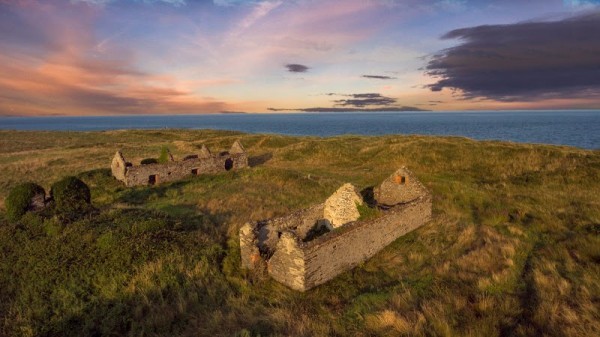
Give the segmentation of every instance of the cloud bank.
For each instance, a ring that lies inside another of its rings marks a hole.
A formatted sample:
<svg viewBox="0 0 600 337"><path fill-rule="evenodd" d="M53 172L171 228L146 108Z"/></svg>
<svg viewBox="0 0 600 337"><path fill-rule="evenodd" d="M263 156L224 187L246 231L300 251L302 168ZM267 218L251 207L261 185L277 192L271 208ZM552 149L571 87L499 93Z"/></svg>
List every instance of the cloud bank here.
<svg viewBox="0 0 600 337"><path fill-rule="evenodd" d="M437 82L427 86L433 91L440 91L445 88L459 91L466 99L483 98L501 101L533 101L556 98L580 98L600 96L600 11L593 11L558 21L544 22L529 22L506 25L489 25L453 30L442 37L446 39L460 39L462 43L457 46L444 50L431 58L426 67L426 74L438 78Z"/></svg>

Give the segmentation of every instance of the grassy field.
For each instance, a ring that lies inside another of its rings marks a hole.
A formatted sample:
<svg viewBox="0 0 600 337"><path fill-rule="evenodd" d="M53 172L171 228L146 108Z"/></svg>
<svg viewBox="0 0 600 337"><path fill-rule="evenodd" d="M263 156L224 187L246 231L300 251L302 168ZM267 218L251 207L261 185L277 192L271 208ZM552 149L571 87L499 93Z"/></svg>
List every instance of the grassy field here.
<svg viewBox="0 0 600 337"><path fill-rule="evenodd" d="M151 131L71 132L0 132L0 210L11 187L23 181L34 181L46 188L65 175L77 175L91 187L95 212L70 224L29 214L17 224L9 224L0 211L0 335L15 336L418 336L600 336L600 152L564 147L474 141L463 138L410 136L310 138L209 131L155 130ZM237 232L244 222L277 216L320 202L347 181L361 188L377 184L402 165L407 165L434 194L434 219L429 224L401 238L362 265L306 293L297 293L269 279L263 271L241 271ZM112 178L108 166L115 151L120 148L128 160L137 164L143 158L159 156L161 146L168 146L177 159L198 151L203 143L214 151L227 149L238 138L250 153L252 168L151 187L126 188Z"/></svg>

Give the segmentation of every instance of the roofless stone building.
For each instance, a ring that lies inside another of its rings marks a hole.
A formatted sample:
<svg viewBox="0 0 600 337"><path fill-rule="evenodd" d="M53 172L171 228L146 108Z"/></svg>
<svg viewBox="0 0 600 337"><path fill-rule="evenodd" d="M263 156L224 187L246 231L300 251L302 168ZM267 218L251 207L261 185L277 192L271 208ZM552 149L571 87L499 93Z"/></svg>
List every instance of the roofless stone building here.
<svg viewBox="0 0 600 337"><path fill-rule="evenodd" d="M121 152L117 151L111 162L111 168L113 176L117 179L125 183L126 186L154 185L159 183L175 181L191 176L208 173L215 173L248 167L248 156L241 142L237 141L232 145L231 150L213 154L204 144L197 155L189 155L180 161L175 161L171 155L168 163L155 163L135 166L125 160Z"/></svg>
<svg viewBox="0 0 600 337"><path fill-rule="evenodd" d="M423 225L431 219L432 209L432 196L408 169L402 167L374 189L374 207L379 215L372 219L360 220L359 206L365 201L351 184L345 184L323 203L293 213L283 217L252 223L246 223L240 230L240 242L242 267L253 269L258 263L265 262L271 277L295 290L304 291L326 282L370 258L398 238Z"/></svg>

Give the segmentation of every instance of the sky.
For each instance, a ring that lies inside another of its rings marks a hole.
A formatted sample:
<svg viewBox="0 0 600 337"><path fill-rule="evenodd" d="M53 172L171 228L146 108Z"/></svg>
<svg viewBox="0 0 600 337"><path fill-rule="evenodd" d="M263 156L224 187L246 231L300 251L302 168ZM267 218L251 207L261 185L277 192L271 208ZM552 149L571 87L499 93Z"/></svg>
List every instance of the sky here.
<svg viewBox="0 0 600 337"><path fill-rule="evenodd" d="M600 0L249 0L0 0L0 116L156 114L175 114L229 112L324 111L335 109L376 110L380 109L471 110L568 109L600 109Z"/></svg>

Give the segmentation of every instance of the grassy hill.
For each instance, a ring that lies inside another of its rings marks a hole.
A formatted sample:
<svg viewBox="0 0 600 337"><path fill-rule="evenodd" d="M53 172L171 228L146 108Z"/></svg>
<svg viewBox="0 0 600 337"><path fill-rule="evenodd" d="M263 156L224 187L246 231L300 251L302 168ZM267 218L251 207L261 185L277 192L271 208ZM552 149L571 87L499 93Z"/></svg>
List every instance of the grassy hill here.
<svg viewBox="0 0 600 337"><path fill-rule="evenodd" d="M48 189L51 183L66 175L77 175L90 186L95 212L70 224L29 214L17 224L9 224L0 210L0 336L89 336L112 335L151 336L336 336L529 336L597 336L600 332L600 152L564 147L474 141L462 138L411 136L308 138L209 131L153 130L145 131L77 132L0 132L0 209L10 188L23 181L34 181ZM241 271L237 231L244 222L277 216L320 202L347 181L361 188L377 184L401 165L407 165L434 194L434 219L429 224L400 239L362 265L306 293L297 293L269 279L264 271ZM108 167L115 150L121 149L128 160L137 163L146 157L157 157L162 146L168 146L177 159L198 151L203 143L214 151L227 149L238 138L250 153L252 169L203 176L153 187L126 188L111 177Z"/></svg>

